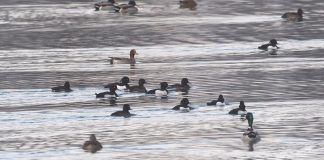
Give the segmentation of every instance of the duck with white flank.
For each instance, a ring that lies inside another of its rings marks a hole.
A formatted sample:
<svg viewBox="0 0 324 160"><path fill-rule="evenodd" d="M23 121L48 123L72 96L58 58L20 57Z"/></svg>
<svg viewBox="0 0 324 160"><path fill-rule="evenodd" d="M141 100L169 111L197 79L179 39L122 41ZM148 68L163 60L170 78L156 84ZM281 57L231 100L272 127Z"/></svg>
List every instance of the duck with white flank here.
<svg viewBox="0 0 324 160"><path fill-rule="evenodd" d="M95 11L105 10L110 11L116 12L115 7L116 9L116 5L115 0L107 0L109 1L105 2L102 1L98 3L94 4Z"/></svg>
<svg viewBox="0 0 324 160"><path fill-rule="evenodd" d="M124 104L123 106L123 110L121 111L117 111L111 114L111 116L118 117L122 117L127 118L132 116L135 114L132 114L128 111L133 109L131 109L129 104Z"/></svg>
<svg viewBox="0 0 324 160"><path fill-rule="evenodd" d="M297 13L295 12L290 12L284 13L281 17L289 21L295 21L300 22L298 21L303 21L303 11L300 7L297 11Z"/></svg>
<svg viewBox="0 0 324 160"><path fill-rule="evenodd" d="M116 84L115 86L111 86L110 89L110 91L103 92L99 93L95 93L97 99L98 98L106 98L104 97L110 98L114 98L118 97L118 94L116 92L117 88Z"/></svg>
<svg viewBox="0 0 324 160"><path fill-rule="evenodd" d="M135 56L136 55L138 54L135 49L131 49L130 52L130 58L118 57L109 57L110 64L134 64L136 63Z"/></svg>
<svg viewBox="0 0 324 160"><path fill-rule="evenodd" d="M189 88L190 90L189 80L187 78L183 78L181 81L181 84L177 84L179 83L172 85L168 86L168 90L173 90L181 92L188 92Z"/></svg>
<svg viewBox="0 0 324 160"><path fill-rule="evenodd" d="M128 77L127 76L123 77L120 81L121 82L110 83L104 86L104 88L110 88L114 86L116 86L118 90L128 90L129 88L129 84L128 84L130 81Z"/></svg>
<svg viewBox="0 0 324 160"><path fill-rule="evenodd" d="M130 86L129 89L130 92L146 93L147 93L146 87L143 85L146 83L145 79L139 79L138 85L139 84L138 86Z"/></svg>
<svg viewBox="0 0 324 160"><path fill-rule="evenodd" d="M172 110L179 110L184 112L188 112L193 109L195 109L189 106L190 103L188 99L187 98L183 98L180 103L180 104L172 108Z"/></svg>
<svg viewBox="0 0 324 160"><path fill-rule="evenodd" d="M272 39L268 42L270 43L264 44L262 45L257 48L263 50L267 51L269 46L273 47L277 47L275 48L278 49L280 48L276 45L278 44L276 39Z"/></svg>
<svg viewBox="0 0 324 160"><path fill-rule="evenodd" d="M248 124L249 126L247 130L243 133L243 137L242 138L243 142L248 143L250 148L250 149L248 150L253 151L253 144L259 142L261 140L260 136L257 131L256 132L253 128L253 114L250 112L249 111L246 115L246 119L248 120Z"/></svg>
<svg viewBox="0 0 324 160"><path fill-rule="evenodd" d="M188 8L192 10L195 10L197 5L197 3L193 0L181 0L179 1L180 7L181 8Z"/></svg>
<svg viewBox="0 0 324 160"><path fill-rule="evenodd" d="M64 84L64 86L59 86L51 88L53 92L64 92L62 91L67 92L71 92L72 91L70 87L70 84L67 80Z"/></svg>
<svg viewBox="0 0 324 160"><path fill-rule="evenodd" d="M138 7L137 9L135 0L129 0L128 4L122 4L115 7L115 9L116 11L121 13L124 14L130 14L128 15L136 14L138 11Z"/></svg>
<svg viewBox="0 0 324 160"><path fill-rule="evenodd" d="M247 112L245 108L246 108L245 103L244 105L244 101L240 101L240 103L239 108L233 109L229 112L229 114L234 115L245 115Z"/></svg>
<svg viewBox="0 0 324 160"><path fill-rule="evenodd" d="M213 100L213 101L207 103L207 105L212 105L221 106L225 106L225 100L222 94L220 94L217 100Z"/></svg>
<svg viewBox="0 0 324 160"><path fill-rule="evenodd" d="M100 142L98 141L97 140L94 134L91 134L90 137L89 141L87 141L83 144L82 149L83 149L88 152L94 153L97 152L97 151L102 149L102 146Z"/></svg>
<svg viewBox="0 0 324 160"><path fill-rule="evenodd" d="M147 92L147 94L155 94L155 96L160 97L164 97L168 95L168 89L167 91L168 83L166 82L161 82L160 85L160 89L154 89Z"/></svg>

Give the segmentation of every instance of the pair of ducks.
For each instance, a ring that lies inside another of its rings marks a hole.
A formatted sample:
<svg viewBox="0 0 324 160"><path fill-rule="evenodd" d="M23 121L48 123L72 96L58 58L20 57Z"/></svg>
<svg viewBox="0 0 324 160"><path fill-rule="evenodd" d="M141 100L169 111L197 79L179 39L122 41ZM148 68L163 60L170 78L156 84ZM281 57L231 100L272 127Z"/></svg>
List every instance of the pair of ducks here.
<svg viewBox="0 0 324 160"><path fill-rule="evenodd" d="M134 14L138 12L138 7L137 9L135 0L129 0L128 4L119 4L121 5L116 4L115 0L109 0L106 2L101 2L97 3L94 5L95 9L95 11L104 10L112 11L114 12L118 12L124 14Z"/></svg>

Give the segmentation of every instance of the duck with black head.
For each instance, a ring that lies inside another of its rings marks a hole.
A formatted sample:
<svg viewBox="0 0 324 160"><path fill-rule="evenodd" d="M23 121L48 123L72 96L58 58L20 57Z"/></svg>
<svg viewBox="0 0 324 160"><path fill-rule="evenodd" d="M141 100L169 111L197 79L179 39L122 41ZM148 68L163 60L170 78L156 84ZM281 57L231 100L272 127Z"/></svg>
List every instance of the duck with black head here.
<svg viewBox="0 0 324 160"><path fill-rule="evenodd" d="M139 55L138 54L135 49L131 49L130 52L130 58L120 57L109 57L110 64L134 64L136 63L135 56L135 55Z"/></svg>
<svg viewBox="0 0 324 160"><path fill-rule="evenodd" d="M130 86L129 89L130 92L147 93L146 87L143 85L146 83L145 79L139 79L138 85L136 86Z"/></svg>
<svg viewBox="0 0 324 160"><path fill-rule="evenodd" d="M278 43L276 39L272 39L268 42L270 43L264 44L262 45L257 48L265 51L269 50L268 49L268 47L276 47L274 48L279 49L279 47L277 45Z"/></svg>
<svg viewBox="0 0 324 160"><path fill-rule="evenodd" d="M189 8L191 10L195 10L197 5L197 3L193 0L181 0L179 1L180 7L181 8Z"/></svg>
<svg viewBox="0 0 324 160"><path fill-rule="evenodd" d="M111 86L110 89L110 91L103 92L99 93L95 93L97 99L98 98L106 98L104 97L109 98L114 98L118 97L118 94L116 92L117 88L116 84L115 86Z"/></svg>
<svg viewBox="0 0 324 160"><path fill-rule="evenodd" d="M128 111L133 109L131 109L129 104L124 104L123 106L123 110L121 111L117 111L111 114L111 116L117 117L121 117L128 118L134 115L135 114L132 114Z"/></svg>
<svg viewBox="0 0 324 160"><path fill-rule="evenodd" d="M95 11L98 11L103 10L115 12L116 3L115 0L109 0L106 2L100 1L102 2L96 3L94 5Z"/></svg>
<svg viewBox="0 0 324 160"><path fill-rule="evenodd" d="M212 100L211 102L207 102L207 105L212 105L221 106L225 106L225 100L222 94L220 94L217 100Z"/></svg>
<svg viewBox="0 0 324 160"><path fill-rule="evenodd" d="M95 134L91 134L90 137L89 141L84 142L83 147L82 145L82 149L83 149L87 152L95 153L103 148L102 147L102 146L100 142L98 141L97 140L95 136Z"/></svg>
<svg viewBox="0 0 324 160"><path fill-rule="evenodd" d="M282 18L287 20L290 21L297 21L295 22L303 21L303 13L304 13L302 9L300 8L296 11L298 12L289 12L285 13L281 16Z"/></svg>
<svg viewBox="0 0 324 160"><path fill-rule="evenodd" d="M64 84L64 86L59 86L51 88L52 91L55 92L70 92L73 90L70 88L70 84L69 81L66 81Z"/></svg>
<svg viewBox="0 0 324 160"><path fill-rule="evenodd" d="M149 94L153 94L158 97L166 97L168 95L169 91L167 90L168 84L167 82L161 82L160 85L160 89L156 89L150 90L146 93Z"/></svg>
<svg viewBox="0 0 324 160"><path fill-rule="evenodd" d="M195 109L189 106L190 103L188 99L187 98L183 98L180 102L180 104L175 106L175 107L172 108L172 110L179 110L184 112L188 112L193 109Z"/></svg>
<svg viewBox="0 0 324 160"><path fill-rule="evenodd" d="M179 83L178 83L168 86L168 90L174 90L180 92L188 92L191 87L189 84L189 82L188 78L182 78L180 85Z"/></svg>
<svg viewBox="0 0 324 160"><path fill-rule="evenodd" d="M244 105L244 101L240 101L240 103L239 108L233 109L229 112L229 114L234 115L245 115L247 112L245 108L246 108L245 103Z"/></svg>
<svg viewBox="0 0 324 160"><path fill-rule="evenodd" d="M129 77L125 76L119 81L121 82L110 83L104 86L104 88L111 88L112 86L116 86L118 90L128 90L129 88L129 84L128 84L130 81Z"/></svg>

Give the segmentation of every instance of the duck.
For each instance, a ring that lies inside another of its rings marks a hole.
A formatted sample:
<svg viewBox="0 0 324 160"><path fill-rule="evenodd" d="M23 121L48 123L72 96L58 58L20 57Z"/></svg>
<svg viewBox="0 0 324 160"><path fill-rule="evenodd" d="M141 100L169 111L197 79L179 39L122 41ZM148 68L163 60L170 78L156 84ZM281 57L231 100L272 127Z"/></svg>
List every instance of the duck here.
<svg viewBox="0 0 324 160"><path fill-rule="evenodd" d="M118 94L116 92L117 88L116 84L115 86L111 86L110 89L110 91L103 92L99 93L95 93L97 99L98 98L103 98L107 97L110 98L114 98L118 97Z"/></svg>
<svg viewBox="0 0 324 160"><path fill-rule="evenodd" d="M179 85L178 83L173 85L168 86L168 87L169 90L173 90L181 92L188 92L188 90L189 90L191 86L190 87L188 78L182 78L181 82Z"/></svg>
<svg viewBox="0 0 324 160"><path fill-rule="evenodd" d="M95 134L91 134L90 137L89 141L85 141L82 147L82 149L88 152L94 153L102 149L102 146L100 142L98 141L97 140L95 136Z"/></svg>
<svg viewBox="0 0 324 160"><path fill-rule="evenodd" d="M246 108L245 110L246 107L244 103L244 101L240 101L240 103L239 108L233 109L229 112L229 114L234 115L242 115L243 113L243 115L247 113Z"/></svg>
<svg viewBox="0 0 324 160"><path fill-rule="evenodd" d="M121 111L117 111L111 114L111 116L118 117L123 117L128 118L132 116L134 114L132 114L128 111L133 109L131 109L129 104L124 104L123 106L123 110Z"/></svg>
<svg viewBox="0 0 324 160"><path fill-rule="evenodd" d="M70 92L73 90L71 90L69 81L67 81L63 84L65 85L63 86L52 87L51 90L54 92L64 92L62 91L66 92Z"/></svg>
<svg viewBox="0 0 324 160"><path fill-rule="evenodd" d="M272 39L268 42L270 43L264 44L258 47L258 49L262 50L267 51L269 46L276 47L276 49L278 49L280 48L276 45L278 44L276 39Z"/></svg>
<svg viewBox="0 0 324 160"><path fill-rule="evenodd" d="M180 7L181 8L188 8L192 10L195 10L197 5L197 3L193 0L181 0L179 1Z"/></svg>
<svg viewBox="0 0 324 160"><path fill-rule="evenodd" d="M128 90L129 88L129 84L128 84L130 81L129 77L125 76L119 81L121 82L110 83L104 86L104 88L111 88L112 86L116 86L118 90Z"/></svg>
<svg viewBox="0 0 324 160"><path fill-rule="evenodd" d="M115 0L108 0L107 2L103 2L95 3L94 5L95 11L105 10L112 11L116 12L115 7L116 9L116 4Z"/></svg>
<svg viewBox="0 0 324 160"><path fill-rule="evenodd" d="M138 54L135 49L131 49L130 52L130 58L118 57L109 57L110 64L136 64L135 55L139 55Z"/></svg>
<svg viewBox="0 0 324 160"><path fill-rule="evenodd" d="M220 94L217 100L214 100L210 102L207 102L207 105L212 105L221 106L225 106L225 100L222 94Z"/></svg>
<svg viewBox="0 0 324 160"><path fill-rule="evenodd" d="M248 127L247 129L243 134L242 140L245 142L250 144L251 143L255 143L259 142L261 138L257 131L253 129L253 114L250 112L249 111L246 115L246 119L248 120Z"/></svg>
<svg viewBox="0 0 324 160"><path fill-rule="evenodd" d="M172 110L179 110L184 112L188 112L193 109L195 109L187 105L191 104L190 103L188 99L187 98L183 98L180 102L180 104L175 106L175 107L172 108Z"/></svg>
<svg viewBox="0 0 324 160"><path fill-rule="evenodd" d="M161 82L160 85L160 89L156 89L150 90L146 93L149 94L155 94L155 96L160 97L164 97L168 95L168 89L167 91L168 83L166 82Z"/></svg>
<svg viewBox="0 0 324 160"><path fill-rule="evenodd" d="M115 9L116 11L121 13L122 14L128 14L130 15L138 13L138 7L137 9L135 0L129 0L128 4L122 4L115 7Z"/></svg>
<svg viewBox="0 0 324 160"><path fill-rule="evenodd" d="M146 87L143 85L146 83L145 79L139 79L138 86L130 86L129 89L130 92L136 92L143 93L147 93Z"/></svg>
<svg viewBox="0 0 324 160"><path fill-rule="evenodd" d="M297 21L295 22L303 21L303 11L300 7L297 11L298 12L290 12L284 13L281 17L289 21Z"/></svg>

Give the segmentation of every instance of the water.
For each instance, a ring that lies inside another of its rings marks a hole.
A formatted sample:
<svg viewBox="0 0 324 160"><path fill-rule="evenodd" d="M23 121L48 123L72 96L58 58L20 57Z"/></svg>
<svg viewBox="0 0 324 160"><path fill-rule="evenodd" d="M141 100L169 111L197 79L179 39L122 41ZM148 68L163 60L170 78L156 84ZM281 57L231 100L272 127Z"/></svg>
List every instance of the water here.
<svg viewBox="0 0 324 160"><path fill-rule="evenodd" d="M179 9L178 1L138 0L141 9L137 15L130 16L104 12L93 12L93 1L33 1L11 0L0 3L0 137L0 159L169 159L323 159L324 143L323 93L324 44L323 11L324 2L320 0L300 1L261 1L255 0L197 1L198 5L197 10ZM105 91L103 87L106 83L119 81L124 76L129 76L133 85L140 78L146 78L148 89L156 88L160 82L179 83L182 77L188 77L193 87L187 95L172 93L165 99L139 94L124 94L114 103L106 99L96 99L94 93ZM249 151L249 146L241 141L242 132L247 128L247 123L236 116L229 116L226 112L237 107L240 100L244 100L248 110L254 114L254 124L261 136L261 141L253 146L254 151ZM108 65L107 58L111 56L127 57L131 48L135 48L139 54L136 58L138 62L135 66L123 65ZM87 153L80 148L83 143L93 132L103 145L103 149L95 154ZM285 11L294 11L301 6L305 13L305 20L297 23L283 21L280 17ZM276 55L270 55L255 48L273 38L277 38L280 48ZM136 116L129 118L113 118L108 115L119 109L126 103L130 104ZM178 104L183 97L189 98L191 105L196 108L188 113L179 113L169 109ZM50 88L62 84L68 79L74 91L70 93L52 93ZM205 103L217 98L222 93L230 105L223 107L206 106Z"/></svg>

